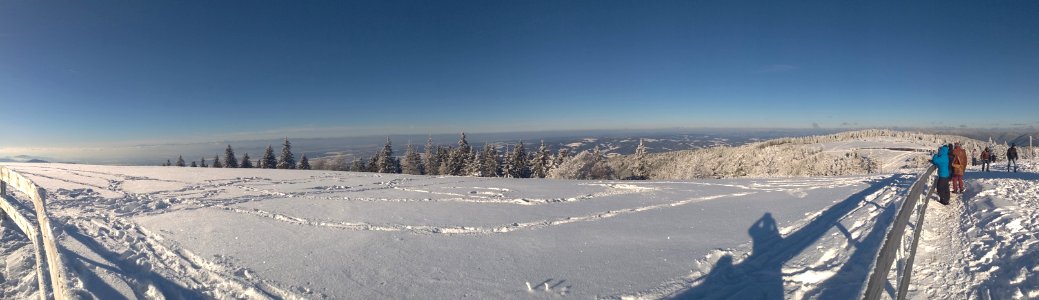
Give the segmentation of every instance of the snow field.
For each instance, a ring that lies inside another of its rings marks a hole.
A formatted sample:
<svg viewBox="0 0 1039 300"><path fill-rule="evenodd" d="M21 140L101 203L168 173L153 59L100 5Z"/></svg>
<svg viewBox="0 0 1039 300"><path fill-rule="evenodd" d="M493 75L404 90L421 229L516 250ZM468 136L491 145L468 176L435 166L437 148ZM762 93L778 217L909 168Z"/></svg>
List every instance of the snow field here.
<svg viewBox="0 0 1039 300"><path fill-rule="evenodd" d="M12 164L14 168L50 191L49 210L63 231L60 243L66 249L72 287L83 298L385 298L486 298L509 299L577 297L582 298L724 298L774 294L790 298L846 296L858 292L901 197L916 176L898 175L684 181L583 181L416 176L342 172L237 169L211 169L35 164ZM18 245L5 235L4 250ZM5 250L9 258L23 256Z"/></svg>

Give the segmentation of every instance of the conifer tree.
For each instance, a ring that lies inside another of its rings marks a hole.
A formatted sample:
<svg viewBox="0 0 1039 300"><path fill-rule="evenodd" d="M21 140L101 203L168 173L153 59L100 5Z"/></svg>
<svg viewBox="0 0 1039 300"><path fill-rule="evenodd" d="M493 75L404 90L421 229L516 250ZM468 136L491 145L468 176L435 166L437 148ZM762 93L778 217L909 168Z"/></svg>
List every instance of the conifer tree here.
<svg viewBox="0 0 1039 300"><path fill-rule="evenodd" d="M190 165L190 167L197 167L197 165L196 161L192 161Z"/></svg>
<svg viewBox="0 0 1039 300"><path fill-rule="evenodd" d="M511 177L516 178L530 178L530 168L528 164L529 160L527 154L524 149L522 141L520 141L513 150L512 155L511 153L509 164L511 174Z"/></svg>
<svg viewBox="0 0 1039 300"><path fill-rule="evenodd" d="M407 144L406 150L403 161L402 160L401 165L402 173L406 174L419 175L424 174L423 169L422 160L419 154L416 152L411 144Z"/></svg>
<svg viewBox="0 0 1039 300"><path fill-rule="evenodd" d="M178 156L178 158L176 162L176 166L180 167L184 167L187 165L182 157L183 156Z"/></svg>
<svg viewBox="0 0 1039 300"><path fill-rule="evenodd" d="M436 159L436 149L434 148L433 141L431 137L429 137L425 146L422 167L423 174L434 175L438 174L439 164Z"/></svg>
<svg viewBox="0 0 1039 300"><path fill-rule="evenodd" d="M364 163L359 159L354 159L351 164L350 171L359 172L364 172L364 167L365 169Z"/></svg>
<svg viewBox="0 0 1039 300"><path fill-rule="evenodd" d="M437 174L442 175L451 175L451 169L449 163L450 157L450 153L452 153L452 148L443 146L437 146L436 162L438 171Z"/></svg>
<svg viewBox="0 0 1039 300"><path fill-rule="evenodd" d="M240 166L242 168L254 168L254 166L247 152L243 156Z"/></svg>
<svg viewBox="0 0 1039 300"><path fill-rule="evenodd" d="M206 162L205 158L203 156L201 159L200 157L200 162L199 166L202 167L209 167Z"/></svg>
<svg viewBox="0 0 1039 300"><path fill-rule="evenodd" d="M272 146L268 145L263 156L260 161L259 166L261 168L267 169L271 169L276 168L277 164L277 160L273 152Z"/></svg>
<svg viewBox="0 0 1039 300"><path fill-rule="evenodd" d="M448 158L447 167L445 174L454 175L464 175L466 166L468 163L468 159L471 155L472 149L467 141L464 133L462 133L457 148L453 150Z"/></svg>
<svg viewBox="0 0 1039 300"><path fill-rule="evenodd" d="M481 166L480 176L487 177L496 177L501 176L501 162L496 147L492 144L485 144L480 156Z"/></svg>
<svg viewBox="0 0 1039 300"><path fill-rule="evenodd" d="M553 164L553 168L555 168L564 164L570 157L570 149L568 148L560 148L557 155L554 158Z"/></svg>
<svg viewBox="0 0 1039 300"><path fill-rule="evenodd" d="M548 174L551 168L552 161L550 152L542 140L539 148L530 163L533 178L545 178Z"/></svg>
<svg viewBox="0 0 1039 300"><path fill-rule="evenodd" d="M170 160L168 159L166 163L162 165L165 166L172 166L172 164Z"/></svg>
<svg viewBox="0 0 1039 300"><path fill-rule="evenodd" d="M594 162L590 174L591 179L613 179L614 175L613 171L606 162L606 159L604 155L600 150L597 145L592 152Z"/></svg>
<svg viewBox="0 0 1039 300"><path fill-rule="evenodd" d="M214 168L223 168L223 165L220 160L218 155L216 156L214 156L213 162L211 167Z"/></svg>
<svg viewBox="0 0 1039 300"><path fill-rule="evenodd" d="M396 157L394 157L392 149L392 145L390 139L387 137L386 143L383 149L376 156L377 163L377 168L376 172L383 173L400 173L400 166L399 162Z"/></svg>
<svg viewBox="0 0 1039 300"><path fill-rule="evenodd" d="M301 154L300 162L298 168L298 169L303 170L311 170L311 166L304 152L303 154Z"/></svg>
<svg viewBox="0 0 1039 300"><path fill-rule="evenodd" d="M237 159L231 146L229 144L225 150L224 165L227 168L238 168L239 166Z"/></svg>
<svg viewBox="0 0 1039 300"><path fill-rule="evenodd" d="M378 172L379 168L378 162L379 160L379 155L377 154L367 160L367 164L365 172Z"/></svg>
<svg viewBox="0 0 1039 300"><path fill-rule="evenodd" d="M634 165L632 168L632 175L634 179L648 179L648 170L646 164L647 151L642 139L640 139L640 143L636 149L634 155L635 160Z"/></svg>
<svg viewBox="0 0 1039 300"><path fill-rule="evenodd" d="M291 145L288 139L286 137L283 144L282 153L277 163L277 169L295 169L296 165L295 159L291 151Z"/></svg>
<svg viewBox="0 0 1039 300"><path fill-rule="evenodd" d="M474 150L470 152L469 156L465 159L466 163L463 173L466 176L482 176L483 167L482 165L482 161L479 157L479 152Z"/></svg>

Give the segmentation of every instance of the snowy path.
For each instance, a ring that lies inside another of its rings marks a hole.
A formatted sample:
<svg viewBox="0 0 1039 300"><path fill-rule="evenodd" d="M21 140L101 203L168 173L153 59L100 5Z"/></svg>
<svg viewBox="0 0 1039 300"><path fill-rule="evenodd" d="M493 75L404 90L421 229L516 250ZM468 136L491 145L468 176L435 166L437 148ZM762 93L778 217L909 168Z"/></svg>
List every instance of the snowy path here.
<svg viewBox="0 0 1039 300"><path fill-rule="evenodd" d="M807 178L618 182L433 177L344 172L96 166L49 164L20 164L11 166L48 190L51 198L48 208L66 233L60 238L70 264L72 285L83 298L123 298L356 298L616 298L635 296L650 298L740 298L760 296L833 298L857 293L897 206L914 175L892 175ZM16 241L5 237L2 254L18 258ZM21 287L4 282L4 289Z"/></svg>
<svg viewBox="0 0 1039 300"><path fill-rule="evenodd" d="M968 191L961 197L954 197L954 202L951 206L931 205L925 220L923 237L911 288L911 299L1039 299L1039 217L1039 163L1024 163L1020 173L1005 173L1005 164L993 167L994 172L981 172L974 167L965 175Z"/></svg>

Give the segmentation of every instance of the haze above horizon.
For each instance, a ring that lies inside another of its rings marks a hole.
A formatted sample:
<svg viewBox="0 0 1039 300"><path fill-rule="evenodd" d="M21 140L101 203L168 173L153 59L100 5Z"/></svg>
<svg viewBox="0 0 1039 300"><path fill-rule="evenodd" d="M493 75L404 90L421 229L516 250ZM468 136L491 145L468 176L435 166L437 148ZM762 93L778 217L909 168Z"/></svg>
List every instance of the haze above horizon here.
<svg viewBox="0 0 1039 300"><path fill-rule="evenodd" d="M867 127L1037 127L1039 60L1039 1L974 2L874 2L852 3L821 1L786 3L770 1L522 1L473 1L433 2L389 1L312 3L243 1L185 3L100 1L0 1L0 147L70 147L139 141L184 141L396 134L688 127L862 128Z"/></svg>

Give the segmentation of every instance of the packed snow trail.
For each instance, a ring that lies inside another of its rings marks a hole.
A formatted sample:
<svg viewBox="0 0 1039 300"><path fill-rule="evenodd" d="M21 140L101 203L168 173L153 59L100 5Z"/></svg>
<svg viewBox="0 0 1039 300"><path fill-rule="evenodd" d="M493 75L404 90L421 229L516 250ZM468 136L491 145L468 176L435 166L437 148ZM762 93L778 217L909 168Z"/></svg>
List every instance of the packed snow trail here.
<svg viewBox="0 0 1039 300"><path fill-rule="evenodd" d="M82 298L254 298L421 298L438 299L477 298L512 299L573 297L580 298L662 298L706 295L719 298L765 295L799 299L854 295L860 288L883 235L915 174L805 178L745 179L689 181L584 181L418 176L316 171L97 166L52 164L14 164L10 165L49 191L48 209L63 233L59 238L69 261L70 285ZM3 247L8 263L19 261L18 240L5 237ZM32 295L18 281L4 281L5 295Z"/></svg>
<svg viewBox="0 0 1039 300"><path fill-rule="evenodd" d="M921 244L910 290L912 299L1039 299L1039 172L1039 165L1034 161L1022 162L1018 173L1006 172L1006 164L994 164L991 172L981 172L979 167L970 167L965 177L967 192L960 196L954 196L953 204L948 206L932 205L926 216Z"/></svg>

